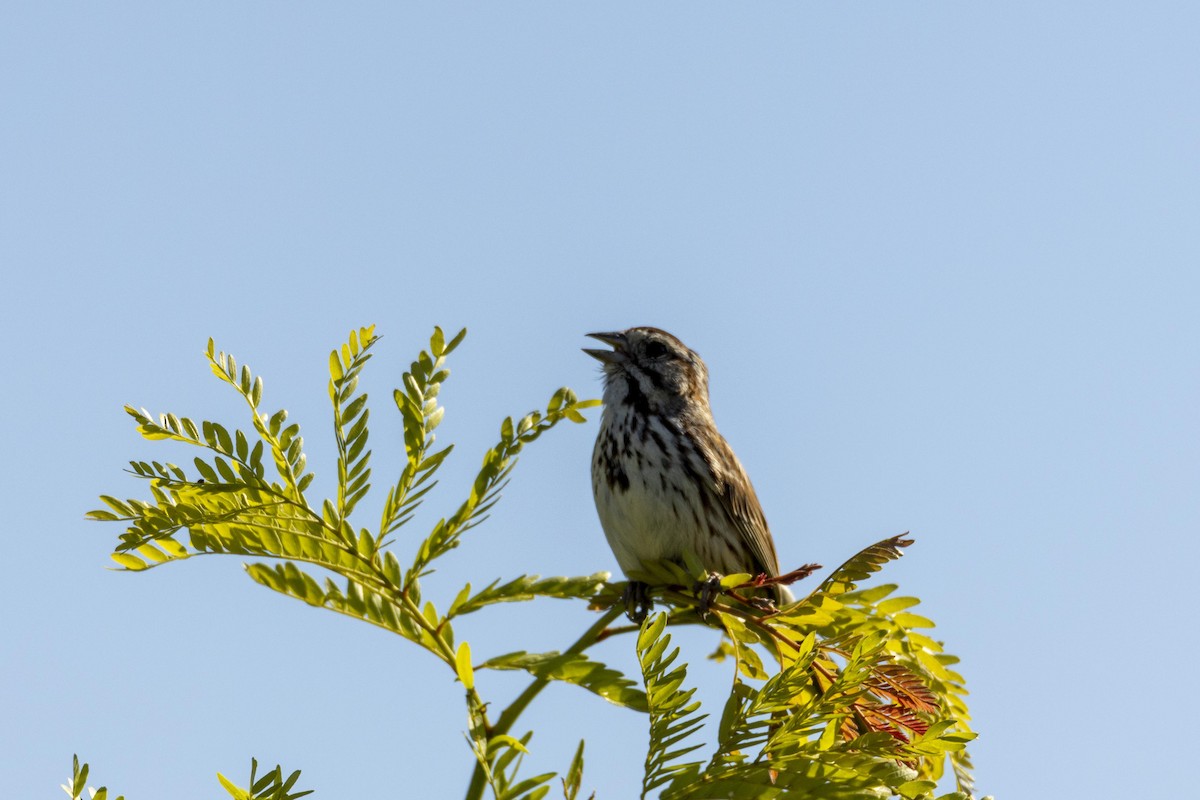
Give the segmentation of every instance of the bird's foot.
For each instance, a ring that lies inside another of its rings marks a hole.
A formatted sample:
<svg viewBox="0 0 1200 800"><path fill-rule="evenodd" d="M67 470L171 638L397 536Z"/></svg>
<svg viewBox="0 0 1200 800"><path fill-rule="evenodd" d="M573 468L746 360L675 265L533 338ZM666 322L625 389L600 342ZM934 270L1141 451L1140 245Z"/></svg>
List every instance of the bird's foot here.
<svg viewBox="0 0 1200 800"><path fill-rule="evenodd" d="M712 603L721 592L721 582L722 576L716 573L709 573L708 578L697 584L696 589L698 601L697 609L701 619L707 620L708 614Z"/></svg>
<svg viewBox="0 0 1200 800"><path fill-rule="evenodd" d="M628 581L622 597L627 617L636 624L641 624L653 608L653 603L649 596L647 583L639 581Z"/></svg>

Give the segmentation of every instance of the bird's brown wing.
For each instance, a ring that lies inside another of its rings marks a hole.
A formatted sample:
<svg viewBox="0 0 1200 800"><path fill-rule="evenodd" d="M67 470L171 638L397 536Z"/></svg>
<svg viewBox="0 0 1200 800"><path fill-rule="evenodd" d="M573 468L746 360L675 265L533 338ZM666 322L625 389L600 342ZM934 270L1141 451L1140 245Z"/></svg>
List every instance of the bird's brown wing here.
<svg viewBox="0 0 1200 800"><path fill-rule="evenodd" d="M777 576L780 571L776 549L760 504L753 487L743 467L726 441L718 435L713 445L720 450L708 459L710 471L714 480L714 493L756 563L747 567L752 572L762 572L770 576Z"/></svg>

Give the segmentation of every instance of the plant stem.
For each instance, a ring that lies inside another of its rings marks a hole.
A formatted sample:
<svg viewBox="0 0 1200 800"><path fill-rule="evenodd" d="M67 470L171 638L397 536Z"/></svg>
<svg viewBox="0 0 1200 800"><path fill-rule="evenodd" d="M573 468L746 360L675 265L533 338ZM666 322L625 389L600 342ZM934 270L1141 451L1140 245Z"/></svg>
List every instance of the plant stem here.
<svg viewBox="0 0 1200 800"><path fill-rule="evenodd" d="M496 723L488 729L488 740L498 735L507 734L521 714L537 695L550 683L549 679L537 678L502 712ZM566 650L564 654L574 654L581 653L600 639L603 632L611 622L624 612L624 607L619 604L607 610L597 622L581 635L579 639ZM482 800L486 784L486 778L482 766L477 762L464 800Z"/></svg>
<svg viewBox="0 0 1200 800"><path fill-rule="evenodd" d="M703 624L696 615L694 609L690 608L673 609L668 612L666 626L673 626L693 624ZM641 624L629 624L605 629L597 638L598 643L614 636L641 631Z"/></svg>

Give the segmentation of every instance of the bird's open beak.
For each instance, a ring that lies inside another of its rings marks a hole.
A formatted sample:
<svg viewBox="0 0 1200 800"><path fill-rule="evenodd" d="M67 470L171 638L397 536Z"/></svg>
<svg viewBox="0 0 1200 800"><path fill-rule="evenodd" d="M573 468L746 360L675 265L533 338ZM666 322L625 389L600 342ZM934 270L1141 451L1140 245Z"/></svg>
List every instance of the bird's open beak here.
<svg viewBox="0 0 1200 800"><path fill-rule="evenodd" d="M585 334L589 337L596 339L613 347L613 350L604 350L583 348L583 352L606 364L615 364L625 360L624 350L628 340L623 332L601 332Z"/></svg>

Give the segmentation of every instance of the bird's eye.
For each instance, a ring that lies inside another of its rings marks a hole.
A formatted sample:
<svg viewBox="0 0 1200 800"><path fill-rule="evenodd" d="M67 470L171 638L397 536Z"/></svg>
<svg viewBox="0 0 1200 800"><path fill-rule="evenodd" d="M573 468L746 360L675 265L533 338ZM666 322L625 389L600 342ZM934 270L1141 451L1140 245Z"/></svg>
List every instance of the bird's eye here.
<svg viewBox="0 0 1200 800"><path fill-rule="evenodd" d="M647 344L644 351L646 358L658 358L666 355L668 351L666 345L661 342L653 341Z"/></svg>

